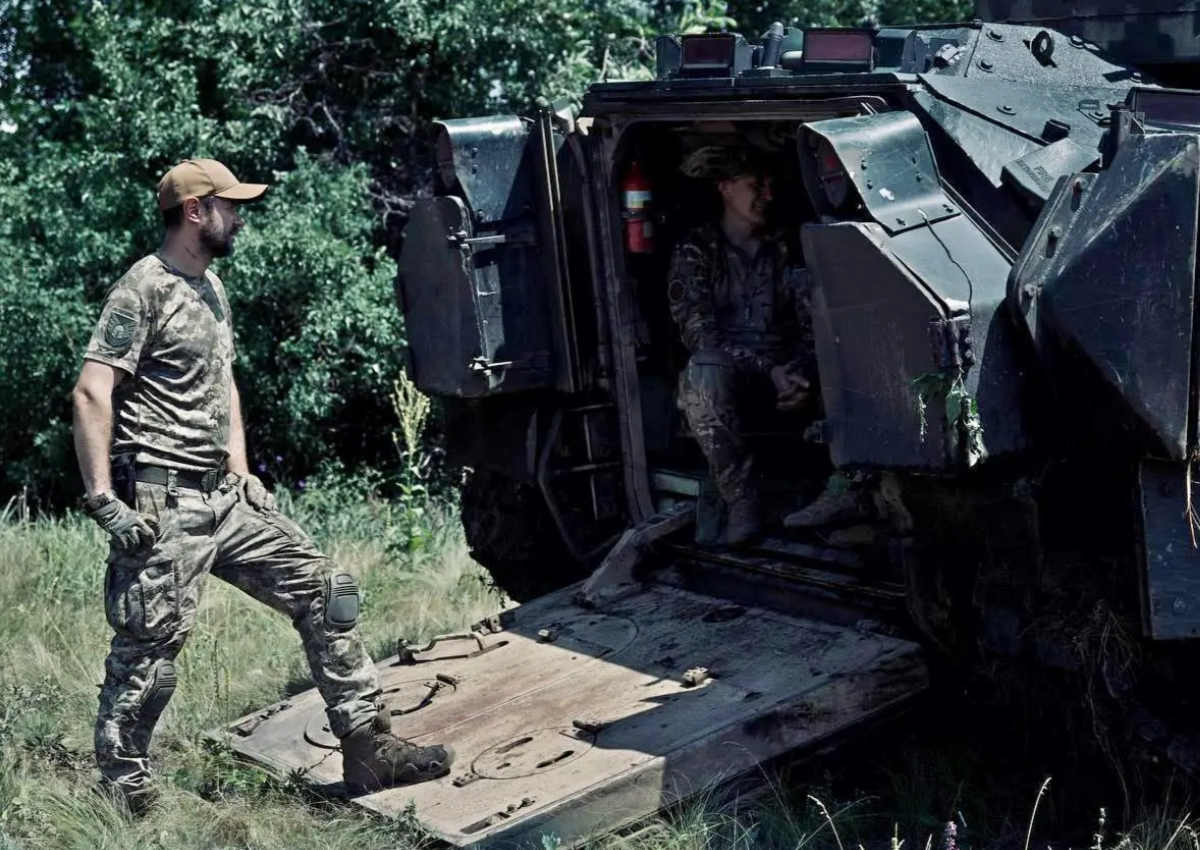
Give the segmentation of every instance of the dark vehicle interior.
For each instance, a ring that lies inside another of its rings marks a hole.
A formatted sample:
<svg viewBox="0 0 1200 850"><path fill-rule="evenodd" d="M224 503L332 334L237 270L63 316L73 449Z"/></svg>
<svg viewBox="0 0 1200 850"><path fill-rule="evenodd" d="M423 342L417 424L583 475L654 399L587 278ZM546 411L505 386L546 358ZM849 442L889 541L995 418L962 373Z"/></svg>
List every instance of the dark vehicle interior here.
<svg viewBox="0 0 1200 850"><path fill-rule="evenodd" d="M625 266L637 311L637 360L647 461L658 499L701 495L708 467L676 403L678 377L689 358L668 308L667 280L672 250L691 229L720 217L722 204L712 182L683 175L679 167L688 153L702 146L730 144L752 145L766 154L774 177L769 225L783 229L793 264L804 266L799 227L819 219L803 179L797 149L798 122L647 122L627 130L617 154L617 180L635 164L651 183L653 194L653 251L633 254L625 244ZM776 412L774 397L750 397L739 407L744 434L755 456L756 477L762 490L769 524L820 490L831 469L825 447L805 438L805 432L820 416L819 393L812 393L806 406L792 412Z"/></svg>

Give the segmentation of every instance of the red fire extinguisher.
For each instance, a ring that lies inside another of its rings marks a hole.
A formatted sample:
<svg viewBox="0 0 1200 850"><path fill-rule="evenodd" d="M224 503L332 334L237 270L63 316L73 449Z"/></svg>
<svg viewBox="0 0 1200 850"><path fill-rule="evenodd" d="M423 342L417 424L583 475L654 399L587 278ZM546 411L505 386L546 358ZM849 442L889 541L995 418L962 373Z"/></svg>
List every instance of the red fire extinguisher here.
<svg viewBox="0 0 1200 850"><path fill-rule="evenodd" d="M649 182L642 173L638 163L633 161L620 184L621 204L621 211L624 224L626 249L633 254L653 254L653 224L651 213L652 190Z"/></svg>

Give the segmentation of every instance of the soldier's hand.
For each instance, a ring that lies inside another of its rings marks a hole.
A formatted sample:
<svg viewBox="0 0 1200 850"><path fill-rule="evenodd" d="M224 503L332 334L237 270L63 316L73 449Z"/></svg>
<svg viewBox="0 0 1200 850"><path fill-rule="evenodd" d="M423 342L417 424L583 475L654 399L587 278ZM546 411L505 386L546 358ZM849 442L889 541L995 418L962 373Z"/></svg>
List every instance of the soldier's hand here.
<svg viewBox="0 0 1200 850"><path fill-rule="evenodd" d="M779 365L770 369L770 376L777 393L777 410L790 410L800 406L807 400L810 383L803 375L787 366Z"/></svg>
<svg viewBox="0 0 1200 850"><path fill-rule="evenodd" d="M111 536L118 547L126 551L133 552L154 544L157 537L156 529L157 523L153 518L142 515L115 497L111 490L107 492L111 499L95 507L85 506L85 512Z"/></svg>
<svg viewBox="0 0 1200 850"><path fill-rule="evenodd" d="M237 488L244 502L257 510L268 512L276 510L276 502L273 495L257 476L248 473L238 475Z"/></svg>

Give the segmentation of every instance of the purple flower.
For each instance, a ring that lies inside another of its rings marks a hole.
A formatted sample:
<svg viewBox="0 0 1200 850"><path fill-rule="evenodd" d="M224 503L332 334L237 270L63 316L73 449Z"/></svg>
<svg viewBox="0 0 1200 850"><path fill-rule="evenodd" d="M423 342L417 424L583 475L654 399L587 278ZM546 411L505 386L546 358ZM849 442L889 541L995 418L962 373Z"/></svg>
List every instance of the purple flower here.
<svg viewBox="0 0 1200 850"><path fill-rule="evenodd" d="M261 461L257 464L257 471L261 473L266 471L267 468L265 462Z"/></svg>
<svg viewBox="0 0 1200 850"><path fill-rule="evenodd" d="M297 485L299 489L304 489L306 486L306 481L304 480L300 480Z"/></svg>
<svg viewBox="0 0 1200 850"><path fill-rule="evenodd" d="M275 462L277 463L281 463L283 459L282 457L277 455L276 457L275 455Z"/></svg>
<svg viewBox="0 0 1200 850"><path fill-rule="evenodd" d="M943 850L957 850L957 827L954 821L946 821L943 836Z"/></svg>

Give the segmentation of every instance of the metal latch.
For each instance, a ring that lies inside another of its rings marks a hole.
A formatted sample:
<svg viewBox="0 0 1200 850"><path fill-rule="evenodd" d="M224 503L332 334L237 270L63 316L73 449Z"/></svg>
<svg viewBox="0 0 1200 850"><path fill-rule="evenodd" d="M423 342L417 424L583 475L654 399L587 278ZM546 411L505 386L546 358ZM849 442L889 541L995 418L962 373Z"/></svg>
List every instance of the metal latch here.
<svg viewBox="0 0 1200 850"><path fill-rule="evenodd" d="M953 316L948 319L939 319L930 323L929 328L930 338L934 362L939 370L966 370L975 363L975 353L973 349L973 340L971 336L971 314Z"/></svg>
<svg viewBox="0 0 1200 850"><path fill-rule="evenodd" d="M448 235L448 241L452 244L457 244L461 247L466 247L471 248L479 246L487 246L507 243L507 235L503 233L479 237L469 237L466 230L460 230Z"/></svg>
<svg viewBox="0 0 1200 850"><path fill-rule="evenodd" d="M549 353L544 351L536 351L526 358L510 361L490 361L481 356L473 357L466 366L471 373L489 376L496 372L512 369L528 369L543 373L548 370L550 362Z"/></svg>
<svg viewBox="0 0 1200 850"><path fill-rule="evenodd" d="M946 43L941 46L935 53L932 60L935 67L942 68L946 68L955 64L958 60L963 52L962 48L954 44Z"/></svg>
<svg viewBox="0 0 1200 850"><path fill-rule="evenodd" d="M515 366L514 361L499 361L491 362L482 357L475 357L468 363L468 370L474 374L490 375L497 371L505 370Z"/></svg>
<svg viewBox="0 0 1200 850"><path fill-rule="evenodd" d="M428 644L420 647L411 647L406 639L400 639L397 646L398 664L414 664L427 661L443 661L452 659L473 658L507 645L508 640L500 640L493 643L485 643L481 635L473 632L446 635L433 638ZM468 642L468 647L458 652L432 657L427 657L437 645L452 642Z"/></svg>
<svg viewBox="0 0 1200 850"><path fill-rule="evenodd" d="M499 245L535 245L537 242L535 230L531 227L521 226L502 232L479 236L471 236L466 229L460 229L447 234L447 240L449 244L456 245L464 252L468 252L478 248L486 248Z"/></svg>

